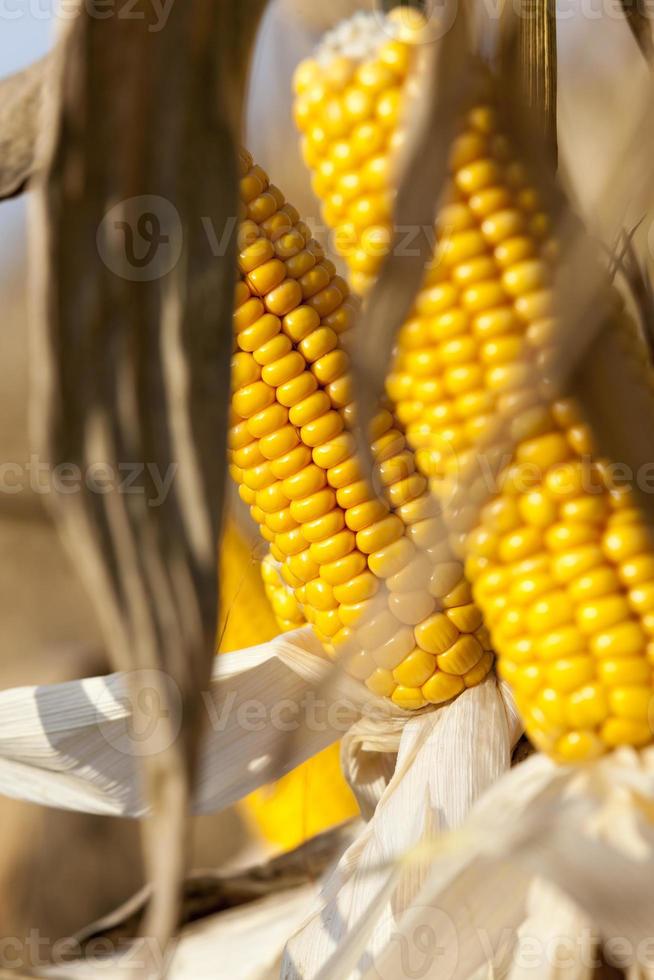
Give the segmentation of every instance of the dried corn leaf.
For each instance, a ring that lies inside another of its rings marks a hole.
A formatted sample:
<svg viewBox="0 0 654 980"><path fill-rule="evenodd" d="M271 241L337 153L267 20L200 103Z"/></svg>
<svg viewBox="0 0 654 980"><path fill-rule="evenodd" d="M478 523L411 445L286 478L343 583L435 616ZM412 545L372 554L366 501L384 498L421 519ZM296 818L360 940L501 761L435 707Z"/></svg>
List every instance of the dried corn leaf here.
<svg viewBox="0 0 654 980"><path fill-rule="evenodd" d="M154 687L166 715L164 748L143 763L154 816L145 838L148 875L155 889L146 930L164 944L176 923L177 887L183 872L186 811L194 775L193 763L200 730L200 692L210 673L216 622L216 552L224 483L234 247L233 235L221 257L214 254L202 219L212 219L221 233L237 210L235 154L248 53L263 0L242 7L192 0L171 6L163 23L152 7L140 2L133 18L97 19L86 8L70 23L62 42L65 46L44 107L45 180L36 202L31 254L38 307L33 318L39 427L45 456L51 464L86 475L92 466L107 466L115 482L95 493L83 477L76 493L58 492L53 501L55 514L98 609L114 664L126 668L160 668ZM150 464L140 493L125 493L116 476ZM171 688L181 694L175 711L169 702ZM171 480L165 493L154 478Z"/></svg>
<svg viewBox="0 0 654 980"><path fill-rule="evenodd" d="M0 81L0 200L21 193L34 174L38 164L39 128L42 121L40 111L45 82L55 56L49 56L18 73Z"/></svg>

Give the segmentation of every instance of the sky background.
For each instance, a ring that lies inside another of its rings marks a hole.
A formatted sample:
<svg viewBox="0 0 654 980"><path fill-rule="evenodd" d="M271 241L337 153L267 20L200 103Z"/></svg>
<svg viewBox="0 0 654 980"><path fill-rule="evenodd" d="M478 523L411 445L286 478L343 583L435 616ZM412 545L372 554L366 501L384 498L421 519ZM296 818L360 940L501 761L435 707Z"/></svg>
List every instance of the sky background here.
<svg viewBox="0 0 654 980"><path fill-rule="evenodd" d="M48 0L0 0L0 78L19 70L40 57L48 50L52 33L53 18ZM22 199L0 203L0 250L6 254L9 249L15 250L17 241L21 241L25 218L25 203Z"/></svg>

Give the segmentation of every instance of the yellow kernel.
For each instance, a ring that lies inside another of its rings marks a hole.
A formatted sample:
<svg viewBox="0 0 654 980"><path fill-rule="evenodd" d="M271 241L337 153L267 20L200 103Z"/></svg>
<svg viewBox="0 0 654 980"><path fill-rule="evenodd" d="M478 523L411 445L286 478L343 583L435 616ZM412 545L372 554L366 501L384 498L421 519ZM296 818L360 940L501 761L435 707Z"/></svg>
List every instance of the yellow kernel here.
<svg viewBox="0 0 654 980"><path fill-rule="evenodd" d="M286 454L298 445L299 441L299 437L295 429L291 425L287 425L267 435L259 440L259 448L262 454L266 459L273 460Z"/></svg>
<svg viewBox="0 0 654 980"><path fill-rule="evenodd" d="M264 366L261 373L264 381L268 384L275 388L300 375L304 371L305 363L301 355L295 351L291 352L271 363Z"/></svg>
<svg viewBox="0 0 654 980"><path fill-rule="evenodd" d="M518 499L518 508L523 519L527 524L542 528L550 527L556 520L557 514L557 508L554 502L544 493L540 490L535 490Z"/></svg>
<svg viewBox="0 0 654 980"><path fill-rule="evenodd" d="M299 579L304 582L308 582L317 577L321 569L311 557L308 548L305 551L295 556L290 557L287 564L293 573Z"/></svg>
<svg viewBox="0 0 654 980"><path fill-rule="evenodd" d="M247 419L271 405L275 400L275 391L262 381L258 381L252 384L241 388L233 395L232 406L237 415L242 418Z"/></svg>
<svg viewBox="0 0 654 980"><path fill-rule="evenodd" d="M325 443L313 448L313 456L314 462L324 470L330 470L334 467L344 462L354 455L356 447L351 433L343 432Z"/></svg>
<svg viewBox="0 0 654 980"><path fill-rule="evenodd" d="M396 682L409 688L419 688L433 675L436 669L436 658L417 647L393 670L393 676Z"/></svg>
<svg viewBox="0 0 654 980"><path fill-rule="evenodd" d="M632 620L628 620L596 633L590 639L590 649L596 657L628 657L632 655L640 654L644 651L647 641L645 634L639 624Z"/></svg>
<svg viewBox="0 0 654 980"><path fill-rule="evenodd" d="M611 688L608 695L609 705L611 714L618 718L646 722L650 717L654 718L651 714L652 708L652 692L650 684L646 686L621 686Z"/></svg>
<svg viewBox="0 0 654 980"><path fill-rule="evenodd" d="M393 674L389 671L378 667L365 681L367 688L374 694L381 697L391 697L394 691L396 686Z"/></svg>
<svg viewBox="0 0 654 980"><path fill-rule="evenodd" d="M603 684L609 687L621 685L645 685L651 682L651 666L642 655L642 648L638 657L622 656L622 651L618 651L617 659L604 659L598 663L598 669L599 677Z"/></svg>
<svg viewBox="0 0 654 980"><path fill-rule="evenodd" d="M654 582L650 582L635 587L630 590L628 596L631 607L641 615L650 612L654 611Z"/></svg>
<svg viewBox="0 0 654 980"><path fill-rule="evenodd" d="M500 539L498 553L501 561L508 563L521 560L534 554L543 549L543 542L540 530L532 526L527 526L514 531Z"/></svg>
<svg viewBox="0 0 654 980"><path fill-rule="evenodd" d="M307 542L312 543L321 541L334 535L344 528L344 516L341 508L336 508L325 515L309 522L305 522L302 526L302 532Z"/></svg>
<svg viewBox="0 0 654 980"><path fill-rule="evenodd" d="M615 595L597 599L579 606L576 611L576 620L579 627L584 633L591 634L598 633L629 619L630 611L627 600L622 595Z"/></svg>
<svg viewBox="0 0 654 980"><path fill-rule="evenodd" d="M257 517L260 517L259 523L264 522L268 528L275 533L279 533L289 531L298 526L291 513L288 507L273 513L267 513L257 506Z"/></svg>
<svg viewBox="0 0 654 980"><path fill-rule="evenodd" d="M374 499L353 507L346 512L345 519L348 527L354 532L358 532L370 526L384 517L389 511L388 505L383 501Z"/></svg>
<svg viewBox="0 0 654 980"><path fill-rule="evenodd" d="M301 427L319 418L327 413L331 407L331 403L328 397L324 391L315 391L306 398L292 406L289 412L289 420L294 426Z"/></svg>
<svg viewBox="0 0 654 980"><path fill-rule="evenodd" d="M317 381L311 373L305 371L301 374L277 388L276 395L278 401L283 405L287 407L292 407L302 401L316 391L318 387Z"/></svg>
<svg viewBox="0 0 654 980"><path fill-rule="evenodd" d="M427 701L419 688L415 688L405 687L400 685L394 691L391 699L397 706L406 710L416 710L425 706Z"/></svg>
<svg viewBox="0 0 654 980"><path fill-rule="evenodd" d="M493 652L485 651L477 664L469 671L463 675L463 680L466 688L470 688L475 686L483 680L489 672L493 664L494 659Z"/></svg>
<svg viewBox="0 0 654 980"><path fill-rule="evenodd" d="M288 411L282 406L273 402L273 404L249 418L247 425L249 431L252 436L256 438L260 438L264 436L275 432L287 424L288 418Z"/></svg>
<svg viewBox="0 0 654 980"><path fill-rule="evenodd" d="M560 433L551 433L527 441L518 447L516 455L519 462L533 464L539 467L543 473L558 464L562 463L570 457L570 450L564 436Z"/></svg>
<svg viewBox="0 0 654 980"><path fill-rule="evenodd" d="M340 585L361 574L366 568L366 560L364 555L357 551L353 551L344 557L328 563L319 568L320 574L325 581L334 586Z"/></svg>
<svg viewBox="0 0 654 980"><path fill-rule="evenodd" d="M275 535L275 544L284 555L288 556L295 555L306 549L306 542L300 528L296 528L292 530Z"/></svg>
<svg viewBox="0 0 654 980"><path fill-rule="evenodd" d="M621 745L628 745L639 747L648 744L652 739L652 730L648 722L623 718L608 718L600 730L601 737L606 745L613 747Z"/></svg>
<svg viewBox="0 0 654 980"><path fill-rule="evenodd" d="M463 691L465 686L464 680L458 676L439 671L432 676L422 687L422 691L427 701L434 704L440 704L450 700Z"/></svg>
<svg viewBox="0 0 654 980"><path fill-rule="evenodd" d="M576 763L589 761L601 755L605 749L601 740L593 731L577 730L565 734L558 739L553 749L553 754L563 763Z"/></svg>
<svg viewBox="0 0 654 980"><path fill-rule="evenodd" d="M378 592L380 582L371 572L366 571L343 584L335 586L333 590L334 597L336 601L342 604L355 604L371 598Z"/></svg>
<svg viewBox="0 0 654 980"><path fill-rule="evenodd" d="M415 627L415 635L418 645L426 652L439 655L445 653L459 637L459 631L449 619L442 613L436 613Z"/></svg>
<svg viewBox="0 0 654 980"><path fill-rule="evenodd" d="M622 562L618 570L621 581L629 588L649 582L654 581L654 554L643 554L623 562Z"/></svg>
<svg viewBox="0 0 654 980"><path fill-rule="evenodd" d="M596 525L592 524L572 523L565 523L561 522L551 527L545 532L545 542L549 550L558 553L582 547L599 541L600 532Z"/></svg>
<svg viewBox="0 0 654 980"><path fill-rule="evenodd" d="M299 306L302 300L302 291L298 281L288 278L278 286L266 294L265 299L265 306L268 312L280 317L284 317L294 309Z"/></svg>
<svg viewBox="0 0 654 980"><path fill-rule="evenodd" d="M290 506L291 512L294 518L298 523L303 524L316 520L333 510L335 503L335 498L333 492L329 488L325 488L300 499L292 499Z"/></svg>
<svg viewBox="0 0 654 980"><path fill-rule="evenodd" d="M344 425L342 417L335 411L329 411L319 418L304 425L301 430L301 436L303 444L313 447L321 446L325 443L333 439L343 431Z"/></svg>
<svg viewBox="0 0 654 980"><path fill-rule="evenodd" d="M577 627L573 626L565 626L534 638L534 648L538 657L545 661L549 661L572 657L586 650L586 640Z"/></svg>
<svg viewBox="0 0 654 980"><path fill-rule="evenodd" d="M349 604L341 604L339 607L339 615L344 626L351 627L361 626L363 624L373 625L374 621L373 617L378 603L368 600L357 603ZM360 645L370 648L374 647L376 641L366 644L362 643L361 637L357 632L357 641ZM397 628L397 623L393 622L389 627L390 629Z"/></svg>
<svg viewBox="0 0 654 980"><path fill-rule="evenodd" d="M404 528L400 519L392 514L357 533L356 538L357 547L365 554L369 555L386 547L401 539L404 533Z"/></svg>
<svg viewBox="0 0 654 980"><path fill-rule="evenodd" d="M356 482L348 485L337 490L337 499L340 506L347 510L369 501L373 495L373 493L368 483L364 480L359 480Z"/></svg>
<svg viewBox="0 0 654 980"><path fill-rule="evenodd" d="M297 501L315 494L326 485L326 477L324 471L312 463L297 473L288 477L283 483L284 491L289 500ZM335 496L330 492L330 497L335 503ZM310 517L306 519L314 519Z"/></svg>
<svg viewBox="0 0 654 980"><path fill-rule="evenodd" d="M565 705L566 722L575 729L582 728L591 729L601 724L608 715L608 707L605 693L599 684L587 684L568 695Z"/></svg>
<svg viewBox="0 0 654 980"><path fill-rule="evenodd" d="M253 355L258 364L264 366L272 363L287 355L292 349L292 344L288 337L281 333L277 333L271 339L257 347L254 351ZM272 318L278 321L277 318Z"/></svg>
<svg viewBox="0 0 654 980"><path fill-rule="evenodd" d="M436 658L439 669L448 674L462 676L466 674L480 662L484 652L478 640L473 635L463 635L458 638L445 653L440 654Z"/></svg>
<svg viewBox="0 0 654 980"><path fill-rule="evenodd" d="M599 566L604 566L606 562L600 547L589 545L557 554L552 557L552 573L558 582L567 583Z"/></svg>
<svg viewBox="0 0 654 980"><path fill-rule="evenodd" d="M569 583L568 592L573 601L580 602L618 592L620 588L619 580L614 570L608 565L601 565L580 576Z"/></svg>
<svg viewBox="0 0 654 980"><path fill-rule="evenodd" d="M270 467L272 472L277 479L282 480L297 473L307 466L311 464L311 452L309 448L300 444L285 455L273 460Z"/></svg>

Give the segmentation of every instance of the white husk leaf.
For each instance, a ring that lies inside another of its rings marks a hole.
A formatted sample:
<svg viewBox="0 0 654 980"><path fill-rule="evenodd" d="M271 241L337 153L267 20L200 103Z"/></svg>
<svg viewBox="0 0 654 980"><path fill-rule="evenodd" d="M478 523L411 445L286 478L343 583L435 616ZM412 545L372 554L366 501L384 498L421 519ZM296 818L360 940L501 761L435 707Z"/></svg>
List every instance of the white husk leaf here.
<svg viewBox="0 0 654 980"><path fill-rule="evenodd" d="M184 928L167 953L168 961L167 980L214 980L218 976L228 977L232 980L272 980L279 975L279 960L288 934L304 917L307 905L313 902L318 885L308 884L203 919ZM70 980L94 980L98 978L123 977L129 974L128 968L142 958L147 938L119 943L113 955L97 963L80 960L40 970L40 976Z"/></svg>
<svg viewBox="0 0 654 980"><path fill-rule="evenodd" d="M624 967L631 979L654 976L651 924L654 919L654 890L651 871L654 858L654 750L621 749L580 769L560 767L538 754L503 775L476 803L459 829L432 844L429 871L423 887L394 923L381 950L376 934L365 944L369 967L365 980L407 980L418 956L431 956L420 975L445 980L480 980L484 977L521 979L527 975L542 980L581 980L587 976L586 955L592 952L595 935L620 942L620 954L627 957ZM529 973L519 970L526 936L542 954ZM553 935L555 948L570 943L576 952L563 973L551 953ZM420 851L406 858L421 864L426 857ZM338 976L338 952L334 957L330 975Z"/></svg>
<svg viewBox="0 0 654 980"><path fill-rule="evenodd" d="M366 828L344 855L325 887L322 902L288 946L281 977L306 980L363 976L369 959L388 944L405 912L412 909L434 859L433 847L441 834L460 825L474 801L510 766L511 750L520 732L510 696L491 675L478 687L465 692L446 709L406 720L401 733L396 770ZM357 728L353 748L358 755L377 748L377 731L369 730L370 743L366 742L364 725Z"/></svg>
<svg viewBox="0 0 654 980"><path fill-rule="evenodd" d="M228 806L262 784L274 780L339 738L376 701L366 688L327 662L310 627L277 637L272 642L217 658L211 684L203 699L208 721L194 804L195 813L214 812ZM106 815L141 816L145 811L138 769L139 757L161 749L159 714L155 680L148 671L141 671L137 679L140 689L135 702L125 675L118 674L67 683L14 689L0 693L0 794L46 805ZM179 692L171 689L172 709L181 712ZM324 703L314 690L328 684ZM389 717L404 713L389 708ZM325 710L337 704L338 712Z"/></svg>

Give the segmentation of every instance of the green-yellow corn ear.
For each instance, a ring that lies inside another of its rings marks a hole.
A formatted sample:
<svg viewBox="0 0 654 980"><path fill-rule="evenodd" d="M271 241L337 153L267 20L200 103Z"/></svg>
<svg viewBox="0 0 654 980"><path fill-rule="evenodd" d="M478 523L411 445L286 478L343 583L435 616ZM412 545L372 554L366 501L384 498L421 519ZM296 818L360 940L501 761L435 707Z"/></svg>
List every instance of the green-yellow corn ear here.
<svg viewBox="0 0 654 980"><path fill-rule="evenodd" d="M239 275L234 320L232 423L229 436L231 470L286 584L293 592L298 608L332 654L343 654L346 669L374 692L409 710L446 701L483 679L493 664L489 641L459 560L453 557L437 507L391 412L383 408L375 415L370 432L376 479L384 493L382 500L364 480L347 425L354 418L348 359L339 338L352 320L347 288L293 209L246 152L241 153L241 197L245 214L240 231ZM278 600L289 611L291 603Z"/></svg>

